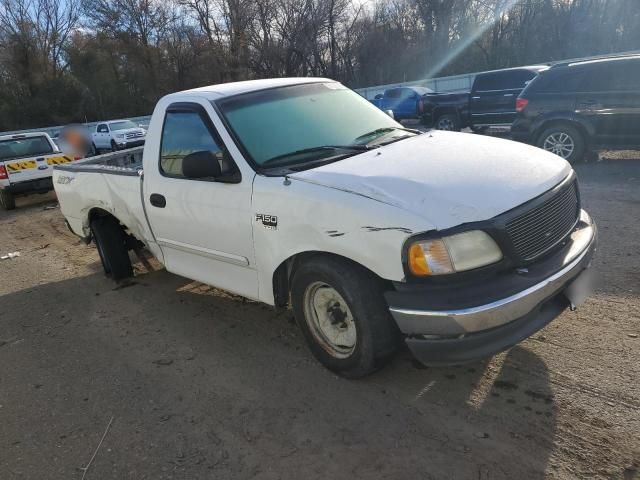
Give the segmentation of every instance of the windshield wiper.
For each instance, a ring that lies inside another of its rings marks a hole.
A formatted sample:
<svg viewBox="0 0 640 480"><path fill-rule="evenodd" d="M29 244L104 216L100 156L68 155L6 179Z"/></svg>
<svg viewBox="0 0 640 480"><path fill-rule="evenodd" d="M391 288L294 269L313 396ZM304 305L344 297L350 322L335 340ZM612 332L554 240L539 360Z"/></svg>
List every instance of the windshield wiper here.
<svg viewBox="0 0 640 480"><path fill-rule="evenodd" d="M320 151L331 150L359 151L366 151L371 149L372 147L365 145L326 145L324 146L312 147L298 150L273 157L262 163L263 167L269 164L277 163L278 161L299 155Z"/></svg>
<svg viewBox="0 0 640 480"><path fill-rule="evenodd" d="M373 136L380 135L397 130L404 131L416 134L421 134L422 132L418 130L413 129L409 129L401 127L383 127L385 128L380 128L364 134L358 137L354 141L356 142L363 139Z"/></svg>

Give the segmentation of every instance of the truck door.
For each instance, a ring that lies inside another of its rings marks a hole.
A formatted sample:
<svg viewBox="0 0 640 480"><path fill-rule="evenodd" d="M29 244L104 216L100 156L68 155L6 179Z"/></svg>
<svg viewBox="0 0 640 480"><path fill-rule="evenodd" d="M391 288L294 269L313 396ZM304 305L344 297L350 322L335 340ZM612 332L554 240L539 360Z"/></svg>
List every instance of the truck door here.
<svg viewBox="0 0 640 480"><path fill-rule="evenodd" d="M419 96L415 91L409 88L403 88L400 95L398 107L398 118L411 118L416 116L417 110L417 104Z"/></svg>
<svg viewBox="0 0 640 480"><path fill-rule="evenodd" d="M472 89L470 103L471 121L474 126L503 125L510 125L515 119L516 113L515 109L516 99L529 81L533 79L536 74L533 70L512 70L482 74L477 76Z"/></svg>
<svg viewBox="0 0 640 480"><path fill-rule="evenodd" d="M104 149L111 148L111 141L108 124L104 123L102 124L98 124L94 138L94 142L97 148Z"/></svg>
<svg viewBox="0 0 640 480"><path fill-rule="evenodd" d="M171 272L231 291L250 298L258 298L258 287L253 248L251 202L253 175L240 178L239 171L223 142L211 118L219 122L211 106L204 102L172 104L166 111L163 123L150 126L162 130L159 146L148 142L145 148L144 195L145 206L155 238L163 253L166 267ZM237 174L231 183L223 183L212 178L188 178L183 168L184 157L198 152L202 168L208 168L205 162L218 161L221 173Z"/></svg>

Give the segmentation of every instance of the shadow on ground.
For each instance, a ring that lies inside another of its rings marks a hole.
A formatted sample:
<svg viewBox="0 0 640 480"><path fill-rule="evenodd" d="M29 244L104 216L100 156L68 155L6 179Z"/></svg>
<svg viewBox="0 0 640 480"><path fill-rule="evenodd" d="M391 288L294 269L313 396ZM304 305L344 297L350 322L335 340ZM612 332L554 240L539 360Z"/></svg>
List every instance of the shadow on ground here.
<svg viewBox="0 0 640 480"><path fill-rule="evenodd" d="M288 311L278 312L161 271L137 277L133 283L117 287L99 274L36 287L2 297L0 357L0 477L5 478L80 478L112 415L115 419L86 477L103 479L220 478L409 478L434 479L543 478L550 465L556 427L556 409L544 361L522 346L492 361L458 368L426 369L417 365L406 352L401 352L388 368L362 381L345 381L326 371L312 359Z"/></svg>

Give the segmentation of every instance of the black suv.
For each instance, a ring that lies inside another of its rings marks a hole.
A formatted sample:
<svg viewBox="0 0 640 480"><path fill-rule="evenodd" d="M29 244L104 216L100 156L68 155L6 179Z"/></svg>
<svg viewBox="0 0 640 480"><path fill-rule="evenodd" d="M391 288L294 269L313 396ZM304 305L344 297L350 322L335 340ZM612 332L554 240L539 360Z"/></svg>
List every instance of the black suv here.
<svg viewBox="0 0 640 480"><path fill-rule="evenodd" d="M590 150L640 148L640 54L601 58L593 60L559 64L542 73L527 86L517 100L516 107L518 115L511 128L511 135L516 140L530 143L557 154L570 162L580 161Z"/></svg>

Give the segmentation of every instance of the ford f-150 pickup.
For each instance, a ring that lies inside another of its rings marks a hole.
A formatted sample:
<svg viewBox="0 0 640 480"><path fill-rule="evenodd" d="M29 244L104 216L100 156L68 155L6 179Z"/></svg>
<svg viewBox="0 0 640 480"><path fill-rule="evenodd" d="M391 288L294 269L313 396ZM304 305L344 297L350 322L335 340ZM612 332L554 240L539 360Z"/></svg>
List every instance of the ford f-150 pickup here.
<svg viewBox="0 0 640 480"><path fill-rule="evenodd" d="M403 339L417 359L426 364L457 364L495 355L528 337L585 297L589 266L596 247L596 225L581 207L578 183L570 164L553 154L522 144L494 138L437 131L422 133L407 129L340 83L325 79L306 78L249 81L212 86L169 95L159 101L151 119L146 146L55 167L54 181L61 208L72 231L97 247L105 272L116 280L133 275L128 250L144 244L169 271L277 307L290 305L314 356L329 369L348 377L364 376L384 364Z"/></svg>

